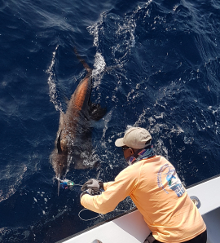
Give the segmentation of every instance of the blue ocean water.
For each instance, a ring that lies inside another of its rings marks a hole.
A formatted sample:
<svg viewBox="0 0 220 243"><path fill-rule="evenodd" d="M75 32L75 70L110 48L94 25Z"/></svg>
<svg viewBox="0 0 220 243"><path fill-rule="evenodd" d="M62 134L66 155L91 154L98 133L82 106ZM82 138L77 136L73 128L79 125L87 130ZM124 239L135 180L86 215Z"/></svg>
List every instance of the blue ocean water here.
<svg viewBox="0 0 220 243"><path fill-rule="evenodd" d="M66 108L65 100L71 96L80 80L87 74L73 52L75 46L79 53L93 69L94 80L91 100L107 108L107 115L98 122L92 124L93 160L100 163L99 168L83 171L70 170L66 177L81 185L92 176L107 181L111 180L126 166L120 150L114 146L114 142L123 132L128 125L135 125L147 128L153 136L154 149L172 162L176 168L180 178L186 186L196 183L220 173L219 159L220 155L220 102L219 98L220 84L220 3L216 1L194 0L168 0L132 1L112 0L100 2L84 0L80 1L58 1L0 0L0 129L1 133L0 146L0 242L54 242L114 216L134 206L129 199L119 205L119 210L92 221L84 221L79 218L78 214L82 208L79 201L80 187L76 186L71 190L63 190L58 198L57 191L57 184L54 178L55 174L49 160L50 153L53 149L59 122L59 111Z"/></svg>

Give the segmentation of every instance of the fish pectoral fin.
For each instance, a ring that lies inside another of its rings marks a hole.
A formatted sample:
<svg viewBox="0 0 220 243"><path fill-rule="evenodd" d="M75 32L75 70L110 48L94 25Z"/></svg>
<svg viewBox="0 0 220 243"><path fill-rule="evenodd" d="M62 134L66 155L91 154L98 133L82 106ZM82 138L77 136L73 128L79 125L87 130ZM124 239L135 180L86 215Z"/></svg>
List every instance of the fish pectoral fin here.
<svg viewBox="0 0 220 243"><path fill-rule="evenodd" d="M61 142L61 136L62 130L61 130L58 137L57 142L57 146L58 154L62 153Z"/></svg>
<svg viewBox="0 0 220 243"><path fill-rule="evenodd" d="M59 125L61 127L63 127L64 123L64 114L61 110L60 114Z"/></svg>
<svg viewBox="0 0 220 243"><path fill-rule="evenodd" d="M66 104L68 105L70 100L66 97L68 96L63 95L63 99L64 98Z"/></svg>
<svg viewBox="0 0 220 243"><path fill-rule="evenodd" d="M90 106L89 114L91 119L97 121L104 117L107 111L107 109L106 108L102 108L100 104L97 104L91 103Z"/></svg>

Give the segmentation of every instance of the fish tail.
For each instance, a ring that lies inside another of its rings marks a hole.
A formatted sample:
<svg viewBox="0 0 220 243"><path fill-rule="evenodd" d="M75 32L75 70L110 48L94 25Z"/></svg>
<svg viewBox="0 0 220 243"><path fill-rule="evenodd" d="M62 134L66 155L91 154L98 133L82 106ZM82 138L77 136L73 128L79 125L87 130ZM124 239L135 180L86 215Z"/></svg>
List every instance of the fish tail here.
<svg viewBox="0 0 220 243"><path fill-rule="evenodd" d="M74 46L74 52L79 61L81 62L84 67L87 71L89 73L93 72L92 71L92 70L82 57L80 56L76 48Z"/></svg>

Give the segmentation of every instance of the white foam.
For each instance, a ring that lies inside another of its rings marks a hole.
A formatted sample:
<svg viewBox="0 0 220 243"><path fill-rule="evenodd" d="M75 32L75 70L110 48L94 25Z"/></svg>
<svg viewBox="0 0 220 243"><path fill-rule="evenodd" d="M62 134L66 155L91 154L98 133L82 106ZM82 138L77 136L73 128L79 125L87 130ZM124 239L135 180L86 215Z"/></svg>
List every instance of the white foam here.
<svg viewBox="0 0 220 243"><path fill-rule="evenodd" d="M92 76L94 80L94 87L98 86L99 85L102 78L103 77L106 64L104 58L100 52L97 52L95 56L94 67L94 68L92 72Z"/></svg>
<svg viewBox="0 0 220 243"><path fill-rule="evenodd" d="M145 119L146 114L146 110L144 109L142 113L139 117L137 121L135 122L134 126L141 126L141 125L146 123L146 117Z"/></svg>
<svg viewBox="0 0 220 243"><path fill-rule="evenodd" d="M51 63L49 67L46 72L47 73L49 74L48 80L49 90L50 101L53 103L56 110L62 112L62 106L60 102L59 103L58 98L57 100L58 94L55 81L54 78L54 72L55 58L57 50L59 46L58 44L52 54L52 58Z"/></svg>
<svg viewBox="0 0 220 243"><path fill-rule="evenodd" d="M18 167L10 165L7 165L7 169L8 171L2 179L4 180L7 179L7 182L2 189L1 191L0 189L0 202L6 200L16 192L18 187L21 183L27 170L27 166L24 164L20 164ZM18 171L16 173L14 171ZM15 175L15 173L16 174L16 178Z"/></svg>
<svg viewBox="0 0 220 243"><path fill-rule="evenodd" d="M102 142L102 146L106 148L107 148L106 142L105 141L107 140L105 140L107 129L108 131L108 125L112 118L112 116L113 110L109 111L111 112L108 112L104 118L104 126L103 130L102 139L101 138Z"/></svg>
<svg viewBox="0 0 220 243"><path fill-rule="evenodd" d="M99 31L100 27L103 23L104 15L105 17L106 12L102 12L104 13L101 13L100 18L98 22L91 26L88 26L87 29L90 34L94 36L94 38L93 45L97 47L99 46Z"/></svg>
<svg viewBox="0 0 220 243"><path fill-rule="evenodd" d="M105 67L106 65L105 60L100 50L99 49L99 32L101 28L100 26L102 25L105 12L101 14L100 19L98 22L91 26L87 27L88 32L94 37L93 44L96 48L97 46L97 51L95 55L94 68L92 72L92 74L94 81L94 87L96 87L99 85L102 78L104 74Z"/></svg>

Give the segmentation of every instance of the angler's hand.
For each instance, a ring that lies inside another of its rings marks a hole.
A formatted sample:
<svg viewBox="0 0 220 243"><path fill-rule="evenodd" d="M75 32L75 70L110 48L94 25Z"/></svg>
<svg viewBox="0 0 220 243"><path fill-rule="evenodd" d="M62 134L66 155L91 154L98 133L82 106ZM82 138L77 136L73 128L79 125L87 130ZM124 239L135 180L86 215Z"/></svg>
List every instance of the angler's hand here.
<svg viewBox="0 0 220 243"><path fill-rule="evenodd" d="M81 191L84 191L88 189L94 189L92 190L97 191L104 190L103 186L103 182L100 180L95 179L91 179L89 180L85 183L83 185L81 188Z"/></svg>
<svg viewBox="0 0 220 243"><path fill-rule="evenodd" d="M99 189L94 189L90 188L88 189L83 191L80 195L80 200L83 195L88 194L92 196L99 195L102 193Z"/></svg>

